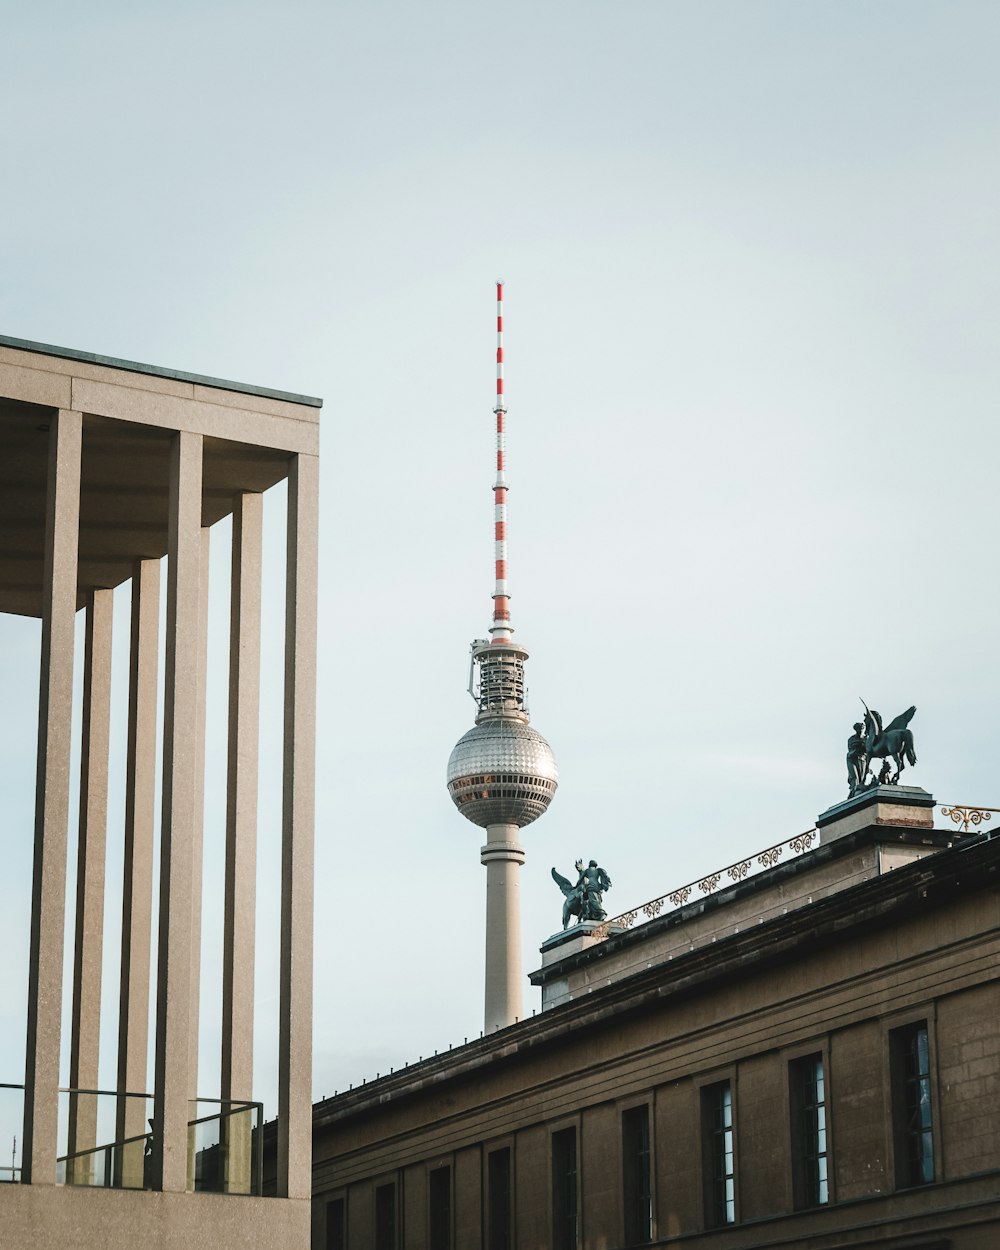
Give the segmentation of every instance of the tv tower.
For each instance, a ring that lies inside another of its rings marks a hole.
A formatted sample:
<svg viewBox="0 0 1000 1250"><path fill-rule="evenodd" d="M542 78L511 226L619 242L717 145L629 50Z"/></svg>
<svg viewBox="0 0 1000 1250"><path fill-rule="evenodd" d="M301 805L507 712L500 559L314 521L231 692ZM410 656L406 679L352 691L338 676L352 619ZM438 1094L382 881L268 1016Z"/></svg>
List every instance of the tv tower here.
<svg viewBox="0 0 1000 1250"><path fill-rule="evenodd" d="M486 843L481 849L481 860L487 871L486 961L485 966L485 1032L511 1025L523 1015L520 931L519 871L526 855L518 840L519 830L544 814L557 788L558 772L550 744L529 725L524 672L528 651L512 640L507 571L507 492L505 453L505 410L503 376L503 283L497 282L496 478L493 486L495 505L495 584L490 639L476 639L471 645L469 692L477 704L475 724L458 742L449 757L447 787L462 816L486 830Z"/></svg>

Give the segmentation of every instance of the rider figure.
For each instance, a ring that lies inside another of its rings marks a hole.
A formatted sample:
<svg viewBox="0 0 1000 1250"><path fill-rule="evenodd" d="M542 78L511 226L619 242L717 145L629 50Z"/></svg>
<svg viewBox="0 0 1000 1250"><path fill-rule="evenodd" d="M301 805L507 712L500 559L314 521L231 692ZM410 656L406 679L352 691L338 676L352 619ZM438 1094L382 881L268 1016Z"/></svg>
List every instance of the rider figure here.
<svg viewBox="0 0 1000 1250"><path fill-rule="evenodd" d="M564 929L568 927L571 917L576 916L578 922L600 922L606 920L606 913L602 906L603 892L611 887L611 879L595 860L590 860L585 868L583 859L578 859L574 866L578 875L575 884L559 874L553 866L551 872L553 878L562 891L564 898L562 921Z"/></svg>
<svg viewBox="0 0 1000 1250"><path fill-rule="evenodd" d="M579 877L575 888L581 900L580 920L600 921L607 917L602 905L604 890L611 888L611 880L605 871L597 865L597 861L592 859L586 868L582 868L582 861L578 861Z"/></svg>
<svg viewBox="0 0 1000 1250"><path fill-rule="evenodd" d="M854 732L848 740L846 761L848 773L849 797L853 797L863 786L868 769L868 762L863 722L856 722L853 726Z"/></svg>

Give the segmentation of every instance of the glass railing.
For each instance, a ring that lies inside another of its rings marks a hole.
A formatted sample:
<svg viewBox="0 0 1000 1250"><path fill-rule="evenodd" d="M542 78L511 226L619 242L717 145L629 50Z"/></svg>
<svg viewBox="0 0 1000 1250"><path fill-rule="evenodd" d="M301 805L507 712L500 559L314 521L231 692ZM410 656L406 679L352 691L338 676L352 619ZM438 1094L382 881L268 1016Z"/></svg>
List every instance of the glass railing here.
<svg viewBox="0 0 1000 1250"><path fill-rule="evenodd" d="M59 1093L57 1183L79 1186L136 1189L148 1188L150 1183L150 1140L153 1100L149 1094L83 1089L61 1089Z"/></svg>
<svg viewBox="0 0 1000 1250"><path fill-rule="evenodd" d="M204 1112L189 1121L188 1164L188 1190L234 1194L258 1195L262 1192L263 1124L262 1103L199 1099L191 1104L192 1110Z"/></svg>
<svg viewBox="0 0 1000 1250"><path fill-rule="evenodd" d="M152 1187L152 1099L150 1095L88 1090L61 1090L60 1135L65 1151L57 1160L57 1183L78 1186L136 1189ZM263 1135L262 1103L199 1098L189 1102L187 1165L187 1189L196 1191L253 1195L261 1194Z"/></svg>
<svg viewBox="0 0 1000 1250"><path fill-rule="evenodd" d="M19 1183L21 1178L21 1140L23 1129L24 1099L24 1085L0 1083L0 1183Z"/></svg>

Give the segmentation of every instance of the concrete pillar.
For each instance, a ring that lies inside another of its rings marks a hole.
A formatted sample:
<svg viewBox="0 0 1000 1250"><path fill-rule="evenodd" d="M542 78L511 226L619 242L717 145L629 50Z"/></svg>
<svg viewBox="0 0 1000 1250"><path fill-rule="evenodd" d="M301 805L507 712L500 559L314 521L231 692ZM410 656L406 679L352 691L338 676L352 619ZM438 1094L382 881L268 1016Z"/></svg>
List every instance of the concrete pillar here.
<svg viewBox="0 0 1000 1250"><path fill-rule="evenodd" d="M206 708L210 550L210 528L200 530L200 556L197 613L197 699L194 719L190 730L195 740L195 770L191 857L191 924L190 939L191 961L190 1008L188 1031L189 1121L198 1118L207 1108L198 1108L201 957L205 772ZM196 1154L198 1146L197 1129L188 1129L186 1188L193 1191L195 1184Z"/></svg>
<svg viewBox="0 0 1000 1250"><path fill-rule="evenodd" d="M82 413L61 409L50 423L43 596L31 923L30 927L22 1181L34 1184L55 1183L63 964L65 932L65 898L73 689L74 621L77 605L77 585Z"/></svg>
<svg viewBox="0 0 1000 1250"><path fill-rule="evenodd" d="M200 533L200 570L197 613L198 649L197 667L198 675L197 704L191 731L196 738L195 749L194 812L192 850L191 943L192 961L191 1010L189 1036L190 1099L197 1099L198 1089L201 950L205 773L206 704L207 671L210 528L201 528ZM191 1117L195 1117L199 1112L192 1106Z"/></svg>
<svg viewBox="0 0 1000 1250"><path fill-rule="evenodd" d="M74 969L71 1023L69 1083L71 1089L97 1089L98 1075L102 976L105 873L108 795L108 763L111 697L113 590L97 588L87 597L86 616L81 764ZM71 1094L69 1103L68 1146L70 1154L96 1147L97 1098L91 1094ZM94 1156L87 1156L70 1164L67 1178L78 1184L91 1183Z"/></svg>
<svg viewBox="0 0 1000 1250"><path fill-rule="evenodd" d="M487 868L487 900L485 980L485 1032L489 1033L523 1018L523 982L521 954L519 872L525 858L524 848L518 843L519 827L512 824L487 825L487 844L481 848L481 861Z"/></svg>
<svg viewBox="0 0 1000 1250"><path fill-rule="evenodd" d="M315 750L318 458L300 453L292 460L288 481L284 702L284 747L280 967L277 1195L301 1199L311 1198L311 1134L313 855L315 792Z"/></svg>
<svg viewBox="0 0 1000 1250"><path fill-rule="evenodd" d="M236 500L233 517L231 596L228 760L221 1057L221 1098L248 1101L253 1098L253 1083L257 809L259 729L261 582L263 497L258 493L242 493ZM248 1112L225 1119L225 1185L227 1192L249 1192L251 1175L251 1120Z"/></svg>
<svg viewBox="0 0 1000 1250"><path fill-rule="evenodd" d="M199 703L199 612L202 552L202 436L182 431L172 437L170 484L161 839L152 1182L155 1189L181 1192L187 1187L188 1104L191 1091L190 1032L192 1013L192 891L198 802L196 792L201 770L197 757L202 738L196 731Z"/></svg>
<svg viewBox="0 0 1000 1250"><path fill-rule="evenodd" d="M155 810L160 562L154 558L135 561L132 579L130 670L126 777L121 966L120 979L117 1085L119 1094L148 1092L147 1064L152 910L153 846ZM142 1099L120 1097L117 1105L116 1140L135 1138L147 1131L146 1104ZM116 1162L118 1185L142 1187L144 1170L144 1144L140 1140L125 1148Z"/></svg>

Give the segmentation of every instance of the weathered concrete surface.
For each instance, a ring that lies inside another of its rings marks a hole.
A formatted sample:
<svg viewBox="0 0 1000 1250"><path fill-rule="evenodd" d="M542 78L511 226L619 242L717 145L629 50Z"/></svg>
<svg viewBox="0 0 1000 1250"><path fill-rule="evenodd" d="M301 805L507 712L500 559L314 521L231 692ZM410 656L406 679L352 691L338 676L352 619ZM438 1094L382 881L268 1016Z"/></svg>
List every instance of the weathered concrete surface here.
<svg viewBox="0 0 1000 1250"><path fill-rule="evenodd" d="M94 1247L103 1250L134 1250L138 1247L156 1246L157 1250L187 1250L208 1246L213 1250L303 1250L310 1244L310 1209L307 1201L238 1197L212 1194L111 1190L52 1186L4 1185L0 1194L0 1244L6 1250L65 1250Z"/></svg>

